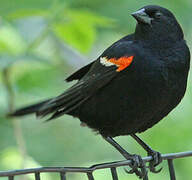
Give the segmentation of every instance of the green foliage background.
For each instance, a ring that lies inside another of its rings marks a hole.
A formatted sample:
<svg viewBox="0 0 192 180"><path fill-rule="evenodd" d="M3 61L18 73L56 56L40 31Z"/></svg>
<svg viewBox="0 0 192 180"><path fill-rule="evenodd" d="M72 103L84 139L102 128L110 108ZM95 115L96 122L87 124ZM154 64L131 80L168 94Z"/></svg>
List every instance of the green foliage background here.
<svg viewBox="0 0 192 180"><path fill-rule="evenodd" d="M64 78L75 70L93 60L109 45L123 36L128 34L134 31L135 21L129 14L145 5L154 4L152 0L141 1L113 0L38 0L0 0L0 108L0 170L16 169L21 168L44 166L88 166L97 163L124 159L111 146L104 142L100 136L96 135L87 128L81 128L79 120L66 116L48 123L36 120L35 116L30 116L13 120L5 118L5 114L10 110L57 95L62 92L71 85L64 82ZM163 153L184 151L192 149L192 141L191 124L192 110L191 78L190 76L187 92L181 104L167 117L156 126L141 135L139 135L155 149ZM161 5L172 10L183 27L188 44L191 48L192 20L191 22L192 1L188 0L172 0L166 1L156 0L155 4ZM189 158L175 161L178 179L186 180L190 179L191 175L192 159ZM129 137L117 137L118 142L130 152L145 155L142 149ZM160 174L154 175L150 174L151 179L168 179L167 165L163 163L163 170ZM97 179L111 179L109 171L99 171L95 173ZM137 178L132 175L127 175L120 167L119 174L121 180L128 179L133 180ZM75 175L68 175L73 180L85 179L85 177L79 174ZM58 179L57 175L44 175L44 179ZM30 175L27 179L31 179Z"/></svg>

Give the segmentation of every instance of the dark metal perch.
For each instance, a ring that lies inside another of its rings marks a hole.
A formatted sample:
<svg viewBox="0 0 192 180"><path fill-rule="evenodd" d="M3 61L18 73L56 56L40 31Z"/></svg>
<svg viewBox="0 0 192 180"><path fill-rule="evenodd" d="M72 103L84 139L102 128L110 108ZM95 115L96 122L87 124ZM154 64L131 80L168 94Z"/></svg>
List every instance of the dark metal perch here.
<svg viewBox="0 0 192 180"><path fill-rule="evenodd" d="M106 169L110 168L113 180L118 180L117 167L127 166L132 162L128 160L124 160L126 161L119 161L107 163L93 165L93 166L86 168L88 167L45 167L26 169L15 170L5 171L0 171L0 177L8 177L8 180L14 180L14 177L17 176L27 174L34 174L34 180L39 180L41 179L40 174L42 173L49 172L53 172L60 173L60 179L63 180L67 180L66 175L68 173L86 173L88 178L88 180L94 180L93 172L100 169ZM170 180L176 180L176 178L173 161L174 159L187 157L192 156L192 151L187 151L189 152L181 152L177 153L163 154L162 156L163 160L167 160L168 162L169 172L170 176ZM151 159L152 161L152 157L148 156L149 157L144 157L143 160L145 163L150 161ZM145 177L146 180L149 177Z"/></svg>

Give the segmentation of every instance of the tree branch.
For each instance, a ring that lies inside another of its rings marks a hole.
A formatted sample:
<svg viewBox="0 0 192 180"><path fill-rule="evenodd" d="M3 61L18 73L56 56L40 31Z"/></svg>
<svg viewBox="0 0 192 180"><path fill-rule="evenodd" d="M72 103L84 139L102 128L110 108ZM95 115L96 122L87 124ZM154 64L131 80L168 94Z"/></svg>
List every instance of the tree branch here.
<svg viewBox="0 0 192 180"><path fill-rule="evenodd" d="M21 167L24 168L26 164L27 152L26 150L25 141L23 137L22 128L21 129L20 121L17 121L13 119L12 122L15 136L18 149L22 158L22 163ZM8 67L4 69L2 74L3 82L4 85L7 92L8 110L10 112L12 112L14 108L14 94L12 86L10 80L10 67L9 69Z"/></svg>

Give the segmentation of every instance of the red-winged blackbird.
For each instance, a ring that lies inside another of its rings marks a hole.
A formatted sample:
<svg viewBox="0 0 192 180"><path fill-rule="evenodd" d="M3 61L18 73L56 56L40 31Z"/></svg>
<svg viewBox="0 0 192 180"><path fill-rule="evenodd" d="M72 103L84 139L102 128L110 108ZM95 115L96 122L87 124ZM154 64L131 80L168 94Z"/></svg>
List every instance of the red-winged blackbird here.
<svg viewBox="0 0 192 180"><path fill-rule="evenodd" d="M105 50L101 56L96 60L76 72L67 78L66 81L79 80L76 84L57 97L16 111L11 115L16 116L34 113L41 117L52 114L49 120L68 114L79 118L82 123L97 131L127 159L132 159L137 163L138 156L131 155L118 145L111 137L123 135L131 135L149 154L153 156L154 161L150 165L150 171L155 172L154 167L161 162L160 154L149 147L135 134L142 132L156 124L170 112L181 100L185 94L190 61L190 53L185 41L183 32L174 15L167 9L157 6L150 6L144 7L131 15L137 20L135 32L121 39ZM140 171L134 166L132 166L134 172L138 175Z"/></svg>

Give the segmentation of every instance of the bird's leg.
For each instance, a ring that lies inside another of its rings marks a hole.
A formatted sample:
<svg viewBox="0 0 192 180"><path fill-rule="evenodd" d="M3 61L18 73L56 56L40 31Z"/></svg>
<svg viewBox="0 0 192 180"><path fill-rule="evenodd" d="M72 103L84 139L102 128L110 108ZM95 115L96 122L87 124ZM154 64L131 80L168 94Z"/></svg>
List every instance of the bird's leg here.
<svg viewBox="0 0 192 180"><path fill-rule="evenodd" d="M131 137L133 137L144 149L145 150L147 151L148 155L152 156L153 160L151 162L150 160L149 167L150 171L154 173L158 173L163 169L161 168L158 170L155 169L155 167L159 165L162 161L162 158L160 153L156 151L155 151L148 145L137 136L138 135L132 134Z"/></svg>
<svg viewBox="0 0 192 180"><path fill-rule="evenodd" d="M135 154L131 154L129 153L125 150L111 137L103 137L104 139L119 151L127 160L131 160L132 162L132 164L130 166L132 169L129 171L126 170L127 173L132 173L130 174L134 173L140 178L148 179L147 178L147 171L145 165L145 164L142 159L141 156ZM141 168L141 172L139 169L137 168Z"/></svg>

